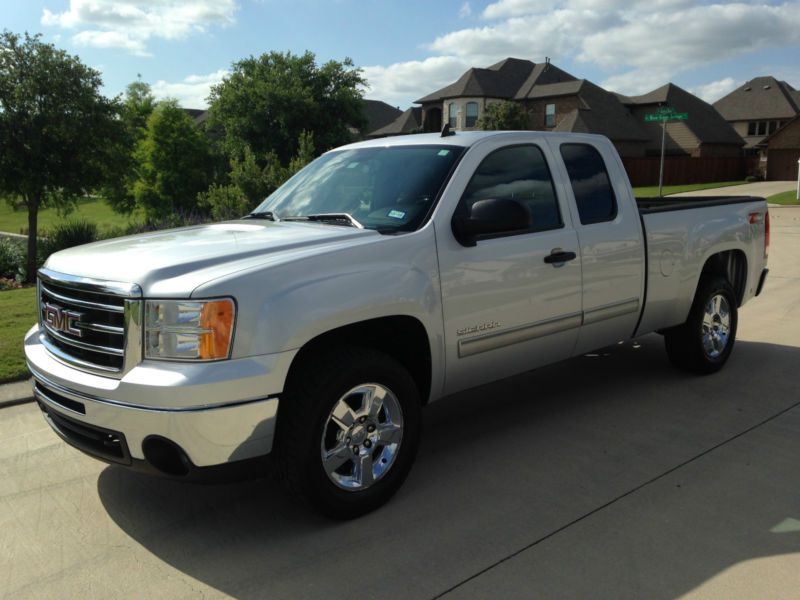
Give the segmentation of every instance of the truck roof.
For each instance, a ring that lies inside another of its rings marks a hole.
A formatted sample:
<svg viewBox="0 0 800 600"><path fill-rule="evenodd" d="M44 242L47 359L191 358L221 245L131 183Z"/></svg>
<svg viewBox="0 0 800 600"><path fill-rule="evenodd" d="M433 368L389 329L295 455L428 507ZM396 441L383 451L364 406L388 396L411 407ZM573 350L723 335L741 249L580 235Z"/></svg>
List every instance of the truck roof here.
<svg viewBox="0 0 800 600"><path fill-rule="evenodd" d="M587 138L596 138L607 139L603 136L592 134L581 134L558 132L526 131L473 131L463 132L459 131L443 138L440 133L413 134L380 138L358 142L341 147L336 149L347 149L411 145L440 145L469 147L483 140L496 137L521 138L528 140L532 138L568 138L572 139L576 137Z"/></svg>

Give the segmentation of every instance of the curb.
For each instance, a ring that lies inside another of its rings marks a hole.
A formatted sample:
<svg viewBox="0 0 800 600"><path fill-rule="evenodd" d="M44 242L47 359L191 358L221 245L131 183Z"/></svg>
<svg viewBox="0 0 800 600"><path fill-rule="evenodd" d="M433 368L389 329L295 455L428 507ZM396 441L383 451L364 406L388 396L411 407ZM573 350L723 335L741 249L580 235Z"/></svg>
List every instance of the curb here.
<svg viewBox="0 0 800 600"><path fill-rule="evenodd" d="M29 403L34 401L32 390L32 379L29 379L0 385L0 409L13 406Z"/></svg>

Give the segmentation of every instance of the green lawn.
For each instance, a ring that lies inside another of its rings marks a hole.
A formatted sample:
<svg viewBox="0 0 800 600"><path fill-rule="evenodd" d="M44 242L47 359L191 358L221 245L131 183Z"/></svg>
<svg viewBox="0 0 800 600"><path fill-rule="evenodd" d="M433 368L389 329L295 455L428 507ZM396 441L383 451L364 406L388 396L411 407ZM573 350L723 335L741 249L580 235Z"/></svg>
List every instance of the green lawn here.
<svg viewBox="0 0 800 600"><path fill-rule="evenodd" d="M792 190L785 192L774 195L767 198L767 202L772 204L791 205L796 205L800 204L797 199L797 194L796 190Z"/></svg>
<svg viewBox="0 0 800 600"><path fill-rule="evenodd" d="M135 216L129 217L115 213L107 203L101 199L84 198L78 201L78 207L68 215L67 219L81 219L96 223L100 232L104 232L114 227L123 227L129 224L132 220L136 220ZM0 231L15 233L21 233L27 229L27 214L25 210L14 211L3 199L0 203ZM43 231L63 220L55 209L44 209L39 211L38 220L38 230Z"/></svg>
<svg viewBox="0 0 800 600"><path fill-rule="evenodd" d="M728 182L722 182L664 186L663 189L663 194L666 195L678 193L689 192L700 190L739 185L746 183L745 181L732 181ZM658 186L649 186L647 187L634 187L633 190L635 197L643 198L646 197L658 197Z"/></svg>
<svg viewBox="0 0 800 600"><path fill-rule="evenodd" d="M0 335L0 383L28 378L28 373L25 363L23 351L23 337L26 332L36 321L36 287L0 291Z"/></svg>

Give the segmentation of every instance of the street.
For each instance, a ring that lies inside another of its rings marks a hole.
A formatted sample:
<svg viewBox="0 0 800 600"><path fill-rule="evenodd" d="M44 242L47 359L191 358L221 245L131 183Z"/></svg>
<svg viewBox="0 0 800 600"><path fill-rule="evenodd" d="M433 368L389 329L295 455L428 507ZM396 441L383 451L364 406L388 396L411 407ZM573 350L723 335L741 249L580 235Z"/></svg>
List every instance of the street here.
<svg viewBox="0 0 800 600"><path fill-rule="evenodd" d="M795 598L800 587L800 260L800 208L773 208L769 276L764 292L740 311L738 340L729 364L718 374L702 378L675 371L668 362L661 337L655 334L439 401L426 408L422 448L408 481L393 500L381 510L353 522L330 522L294 505L271 479L218 486L202 486L145 477L94 460L65 445L46 425L35 403L0 409L0 598L200 597L271 598L675 598Z"/></svg>

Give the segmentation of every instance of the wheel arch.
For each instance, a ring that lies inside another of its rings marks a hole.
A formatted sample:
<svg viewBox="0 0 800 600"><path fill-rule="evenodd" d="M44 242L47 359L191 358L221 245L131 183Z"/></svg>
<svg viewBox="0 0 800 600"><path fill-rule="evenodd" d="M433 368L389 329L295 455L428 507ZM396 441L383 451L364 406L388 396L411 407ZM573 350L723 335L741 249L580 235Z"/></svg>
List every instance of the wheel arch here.
<svg viewBox="0 0 800 600"><path fill-rule="evenodd" d="M286 378L286 386L291 385L292 379L302 371L302 366L313 357L337 347L348 346L357 346L377 350L395 359L408 370L416 384L423 404L427 403L431 395L432 379L432 358L430 342L426 328L420 320L415 317L407 315L391 315L347 324L322 333L307 341L294 356Z"/></svg>
<svg viewBox="0 0 800 600"><path fill-rule="evenodd" d="M706 259L700 274L695 290L695 295L702 280L714 276L721 276L726 278L733 288L738 307L742 305L747 287L747 281L748 267L746 254L740 249L730 249L713 254Z"/></svg>

